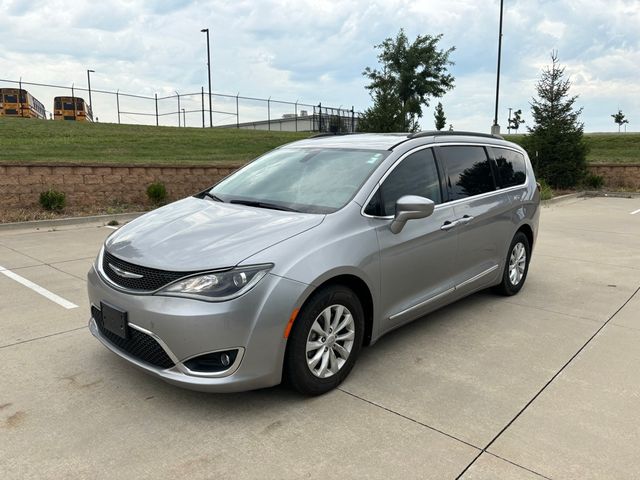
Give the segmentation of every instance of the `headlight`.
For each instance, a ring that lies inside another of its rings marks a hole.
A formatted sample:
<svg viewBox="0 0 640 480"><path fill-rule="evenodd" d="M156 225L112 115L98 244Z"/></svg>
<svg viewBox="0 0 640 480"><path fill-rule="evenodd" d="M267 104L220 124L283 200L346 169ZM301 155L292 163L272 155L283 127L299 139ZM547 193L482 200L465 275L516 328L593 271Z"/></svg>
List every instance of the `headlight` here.
<svg viewBox="0 0 640 480"><path fill-rule="evenodd" d="M240 267L228 271L200 274L177 281L158 291L156 295L176 296L187 297L215 302L226 301L241 296L255 286L268 272L274 266L271 264Z"/></svg>

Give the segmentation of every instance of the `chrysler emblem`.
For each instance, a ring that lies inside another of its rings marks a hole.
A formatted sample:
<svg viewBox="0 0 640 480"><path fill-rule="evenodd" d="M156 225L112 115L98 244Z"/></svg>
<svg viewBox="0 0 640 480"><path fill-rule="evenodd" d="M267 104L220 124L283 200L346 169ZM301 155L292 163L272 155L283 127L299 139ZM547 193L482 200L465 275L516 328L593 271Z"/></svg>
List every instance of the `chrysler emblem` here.
<svg viewBox="0 0 640 480"><path fill-rule="evenodd" d="M137 279L143 278L143 275L141 275L129 272L126 271L117 267L110 263L108 263L109 268L119 276L124 278Z"/></svg>

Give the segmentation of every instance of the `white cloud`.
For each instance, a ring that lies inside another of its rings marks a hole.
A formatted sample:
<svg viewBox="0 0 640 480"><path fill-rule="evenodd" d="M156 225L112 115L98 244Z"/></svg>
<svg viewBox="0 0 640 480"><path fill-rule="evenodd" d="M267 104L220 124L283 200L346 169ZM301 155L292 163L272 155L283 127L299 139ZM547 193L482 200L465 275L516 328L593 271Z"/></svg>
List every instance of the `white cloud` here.
<svg viewBox="0 0 640 480"><path fill-rule="evenodd" d="M536 26L537 31L550 36L558 40L563 39L567 26L563 22L557 21L553 21L545 19Z"/></svg>
<svg viewBox="0 0 640 480"><path fill-rule="evenodd" d="M432 0L353 0L346 2L310 0L158 0L154 1L136 0L0 0L0 10L5 13L0 31L0 77L85 87L87 67L97 71L92 77L92 88L152 95L199 91L206 82L205 38L200 29L211 28L213 88L219 92L303 102L354 106L361 110L371 104L362 73L365 66L375 66L377 52L373 46L404 27L410 39L419 34L443 34L441 48L457 47L453 54L456 88L442 99L447 115L456 128L487 131L493 119L499 0L489 2ZM549 63L549 51L557 49L585 109L583 117L587 130L613 129L605 112L622 109L632 121L640 116L638 88L640 39L640 2L634 0L514 0L505 4L500 110L500 124L506 125L507 107L521 108L528 120L529 104L541 68ZM97 95L93 101L103 121L115 121L115 98ZM154 111L154 104L126 98L123 102L128 110ZM34 87L48 107L57 91ZM263 105L246 101L246 114L261 115ZM432 109L437 100L424 112L423 128L432 128ZM221 111L235 110L235 102L218 101ZM130 117L139 121L154 121L152 117ZM194 113L188 123L199 123L198 114ZM199 98L193 97L192 109L198 108ZM160 108L175 108L163 101ZM219 122L231 117L220 114ZM274 110L289 108L276 105Z"/></svg>

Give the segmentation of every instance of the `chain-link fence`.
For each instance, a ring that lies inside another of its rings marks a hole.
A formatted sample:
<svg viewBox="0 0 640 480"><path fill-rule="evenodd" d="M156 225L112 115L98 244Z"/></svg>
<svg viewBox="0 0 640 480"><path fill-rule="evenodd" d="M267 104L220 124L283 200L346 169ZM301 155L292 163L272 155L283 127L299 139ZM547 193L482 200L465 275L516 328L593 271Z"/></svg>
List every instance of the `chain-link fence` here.
<svg viewBox="0 0 640 480"><path fill-rule="evenodd" d="M160 94L146 95L71 86L66 86L0 79L0 88L23 88L45 105L48 118L53 118L54 97L59 96L81 97L92 106L94 121L103 122L184 127L216 127L287 131L308 131L342 133L356 132L360 114L352 108L334 107L270 99L212 93L210 97L203 87L197 92L164 91Z"/></svg>

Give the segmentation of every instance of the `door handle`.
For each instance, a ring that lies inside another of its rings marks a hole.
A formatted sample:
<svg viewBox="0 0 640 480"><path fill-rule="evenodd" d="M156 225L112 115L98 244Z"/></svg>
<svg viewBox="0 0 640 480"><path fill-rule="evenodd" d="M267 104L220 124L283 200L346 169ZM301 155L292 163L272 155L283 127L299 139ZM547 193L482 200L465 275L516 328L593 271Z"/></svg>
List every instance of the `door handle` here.
<svg viewBox="0 0 640 480"><path fill-rule="evenodd" d="M464 225L470 223L474 218L473 216L465 215L463 217L457 220L457 223L461 225Z"/></svg>
<svg viewBox="0 0 640 480"><path fill-rule="evenodd" d="M442 231L446 231L450 230L454 228L458 225L458 220L456 220L452 222L447 220L444 223L440 228Z"/></svg>

